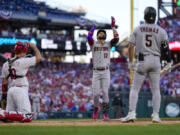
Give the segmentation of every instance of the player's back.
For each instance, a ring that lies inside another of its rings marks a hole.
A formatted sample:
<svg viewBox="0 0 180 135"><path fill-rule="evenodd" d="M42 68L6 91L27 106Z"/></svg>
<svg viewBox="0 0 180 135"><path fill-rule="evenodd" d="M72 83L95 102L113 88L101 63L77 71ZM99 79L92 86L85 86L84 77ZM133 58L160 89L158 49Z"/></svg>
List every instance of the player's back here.
<svg viewBox="0 0 180 135"><path fill-rule="evenodd" d="M160 55L160 51L161 41L165 39L167 39L167 33L162 28L155 24L143 24L135 28L135 30L133 32L133 36L130 38L134 38L134 40L136 48L136 54L138 54L140 52L146 54L153 54L161 56Z"/></svg>
<svg viewBox="0 0 180 135"><path fill-rule="evenodd" d="M2 69L2 77L6 77L6 78L8 77L8 88L17 86L22 87L28 87L29 85L26 75L27 75L28 69L29 67L35 65L36 61L36 58L35 57L29 58L23 57L16 59L13 63L12 61L11 67L11 71L13 75L18 76L22 76L17 78L15 77L9 76L9 78L8 76L9 74L9 64L7 60L6 64L5 62ZM13 60L12 58L11 60Z"/></svg>

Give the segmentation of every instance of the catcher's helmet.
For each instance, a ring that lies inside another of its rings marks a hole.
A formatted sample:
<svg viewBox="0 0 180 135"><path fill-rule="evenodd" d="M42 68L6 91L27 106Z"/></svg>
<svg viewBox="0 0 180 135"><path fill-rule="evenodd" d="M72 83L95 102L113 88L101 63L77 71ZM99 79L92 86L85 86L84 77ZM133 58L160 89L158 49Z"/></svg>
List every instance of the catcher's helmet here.
<svg viewBox="0 0 180 135"><path fill-rule="evenodd" d="M98 39L106 40L107 35L105 30L101 29L100 28L97 32L97 37L99 33L102 32L104 33L104 36Z"/></svg>
<svg viewBox="0 0 180 135"><path fill-rule="evenodd" d="M28 50L27 46L23 43L19 41L18 42L17 41L14 49L14 53L17 54L22 53L26 53Z"/></svg>
<svg viewBox="0 0 180 135"><path fill-rule="evenodd" d="M151 7L147 7L144 11L144 18L146 22L151 24L155 23L156 17L156 12L155 8Z"/></svg>

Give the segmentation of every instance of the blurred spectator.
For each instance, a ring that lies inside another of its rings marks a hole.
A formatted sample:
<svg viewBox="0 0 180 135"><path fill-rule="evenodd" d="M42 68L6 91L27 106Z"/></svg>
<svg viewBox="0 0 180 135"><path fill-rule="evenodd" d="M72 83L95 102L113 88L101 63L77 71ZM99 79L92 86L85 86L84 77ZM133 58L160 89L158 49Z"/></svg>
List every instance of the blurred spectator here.
<svg viewBox="0 0 180 135"><path fill-rule="evenodd" d="M158 23L161 27L167 31L168 35L170 41L180 41L180 33L179 35L180 31L180 19L177 18L173 19L166 18L164 19L160 19L158 22Z"/></svg>

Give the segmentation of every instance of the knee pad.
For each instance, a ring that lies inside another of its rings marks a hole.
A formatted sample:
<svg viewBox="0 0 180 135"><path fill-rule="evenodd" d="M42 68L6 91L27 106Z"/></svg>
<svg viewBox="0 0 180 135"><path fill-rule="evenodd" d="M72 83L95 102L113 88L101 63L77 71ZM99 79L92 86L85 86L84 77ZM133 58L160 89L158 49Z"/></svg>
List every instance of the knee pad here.
<svg viewBox="0 0 180 135"><path fill-rule="evenodd" d="M23 120L23 114L19 112L11 111L3 113L5 114L5 119L12 121L19 121Z"/></svg>
<svg viewBox="0 0 180 135"><path fill-rule="evenodd" d="M7 120L14 121L24 122L28 122L32 121L32 115L33 117L32 113L24 114L20 112L10 111L8 112L4 112L5 116L6 121Z"/></svg>

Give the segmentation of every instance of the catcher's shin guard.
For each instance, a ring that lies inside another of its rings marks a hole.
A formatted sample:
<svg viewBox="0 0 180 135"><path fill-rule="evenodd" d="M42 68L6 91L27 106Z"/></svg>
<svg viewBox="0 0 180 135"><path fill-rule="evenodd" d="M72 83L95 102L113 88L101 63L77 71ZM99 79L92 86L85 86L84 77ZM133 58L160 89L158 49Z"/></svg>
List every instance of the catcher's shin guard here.
<svg viewBox="0 0 180 135"><path fill-rule="evenodd" d="M34 116L30 113L26 114L23 114L20 112L11 111L7 112L5 111L4 113L6 121L7 120L13 121L26 122L31 122L32 120L32 116Z"/></svg>
<svg viewBox="0 0 180 135"><path fill-rule="evenodd" d="M109 112L109 103L102 103L102 107L103 117L104 120L109 120L108 114Z"/></svg>

